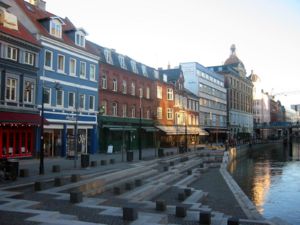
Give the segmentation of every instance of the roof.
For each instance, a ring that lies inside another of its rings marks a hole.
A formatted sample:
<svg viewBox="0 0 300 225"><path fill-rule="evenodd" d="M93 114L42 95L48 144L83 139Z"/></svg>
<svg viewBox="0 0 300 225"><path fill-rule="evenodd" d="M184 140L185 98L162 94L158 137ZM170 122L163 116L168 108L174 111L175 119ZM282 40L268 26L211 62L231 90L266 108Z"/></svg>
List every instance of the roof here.
<svg viewBox="0 0 300 225"><path fill-rule="evenodd" d="M11 29L4 27L1 23L0 26L0 32L4 33L18 39L23 40L37 46L41 46L40 45L31 33L18 21L18 30Z"/></svg>
<svg viewBox="0 0 300 225"><path fill-rule="evenodd" d="M227 60L225 61L224 65L228 65L232 64L241 63L243 64L241 60L237 57L236 52L236 48L234 44L231 47L231 54Z"/></svg>
<svg viewBox="0 0 300 225"><path fill-rule="evenodd" d="M76 45L69 37L66 33L66 31L75 30L73 31L78 30L67 17L64 19L58 16L47 11L41 9L23 0L15 0L22 10L28 17L33 23L38 31L41 35L48 37L57 41L71 46L78 49L86 51L93 54L97 54L96 53L89 43L87 41L85 48ZM42 24L41 21L45 20L49 20L52 18L57 18L62 21L63 21L64 25L62 27L62 38L57 38L51 35Z"/></svg>
<svg viewBox="0 0 300 225"><path fill-rule="evenodd" d="M166 74L168 78L168 81L173 82L175 81L176 82L180 77L183 73L181 69L182 68L176 68L174 69L169 69L163 70L159 70L159 74L162 76L164 74Z"/></svg>

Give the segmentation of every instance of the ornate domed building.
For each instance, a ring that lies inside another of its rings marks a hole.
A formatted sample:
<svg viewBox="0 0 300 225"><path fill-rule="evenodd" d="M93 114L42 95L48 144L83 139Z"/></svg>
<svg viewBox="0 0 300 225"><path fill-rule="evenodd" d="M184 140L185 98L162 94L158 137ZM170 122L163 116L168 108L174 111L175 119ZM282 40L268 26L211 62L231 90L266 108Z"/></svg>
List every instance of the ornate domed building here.
<svg viewBox="0 0 300 225"><path fill-rule="evenodd" d="M218 73L224 75L225 81L225 87L227 90L227 116L228 128L230 132L230 138L234 138L241 141L248 141L252 137L253 131L253 103L252 105L253 97L253 85L250 78L246 76L246 71L245 67L243 63L238 57L236 53L236 46L233 44L230 49L231 53L228 59L226 59L224 65L208 67L213 71Z"/></svg>

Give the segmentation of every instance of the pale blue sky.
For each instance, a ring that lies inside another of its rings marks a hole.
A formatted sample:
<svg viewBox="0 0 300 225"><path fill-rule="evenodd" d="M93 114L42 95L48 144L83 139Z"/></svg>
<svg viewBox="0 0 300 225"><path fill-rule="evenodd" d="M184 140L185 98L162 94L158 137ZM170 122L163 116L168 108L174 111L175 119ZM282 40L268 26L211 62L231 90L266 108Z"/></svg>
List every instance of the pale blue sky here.
<svg viewBox="0 0 300 225"><path fill-rule="evenodd" d="M236 44L238 57L244 62L248 75L252 70L262 78L266 91L278 92L300 90L300 0L294 0L164 0L153 0L149 1L137 0L47 0L47 10L62 17L69 17L76 26L84 28L89 34L88 39L106 47L113 48L119 52L147 65L156 68L161 67L166 68L169 62L172 67L177 66L180 62L195 61L205 66L221 65L229 56L231 44ZM279 96L278 98L286 105L293 104L300 104L300 91L298 95Z"/></svg>

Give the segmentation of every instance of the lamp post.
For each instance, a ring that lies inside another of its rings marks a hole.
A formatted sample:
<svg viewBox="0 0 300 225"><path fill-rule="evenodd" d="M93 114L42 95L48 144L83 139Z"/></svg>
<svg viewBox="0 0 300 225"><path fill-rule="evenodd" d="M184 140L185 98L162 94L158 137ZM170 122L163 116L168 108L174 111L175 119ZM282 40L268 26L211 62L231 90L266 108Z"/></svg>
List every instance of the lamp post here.
<svg viewBox="0 0 300 225"><path fill-rule="evenodd" d="M44 89L44 84L42 84L42 96L41 117L41 126L40 131L41 131L40 148L40 159L39 170L39 174L42 175L44 174L44 94L45 96Z"/></svg>
<svg viewBox="0 0 300 225"><path fill-rule="evenodd" d="M187 113L185 110L185 149L186 153L188 149L188 145L187 130Z"/></svg>
<svg viewBox="0 0 300 225"><path fill-rule="evenodd" d="M75 125L74 129L75 129L74 133L75 141L75 145L74 162L74 168L77 168L77 164L78 150L78 88L76 88L75 105L75 109L76 113L75 118Z"/></svg>
<svg viewBox="0 0 300 225"><path fill-rule="evenodd" d="M138 129L139 133L138 143L139 153L139 160L142 160L142 153L141 138L142 138L141 135L142 118L142 96L140 92L140 107L139 105L140 110L139 125L139 131Z"/></svg>

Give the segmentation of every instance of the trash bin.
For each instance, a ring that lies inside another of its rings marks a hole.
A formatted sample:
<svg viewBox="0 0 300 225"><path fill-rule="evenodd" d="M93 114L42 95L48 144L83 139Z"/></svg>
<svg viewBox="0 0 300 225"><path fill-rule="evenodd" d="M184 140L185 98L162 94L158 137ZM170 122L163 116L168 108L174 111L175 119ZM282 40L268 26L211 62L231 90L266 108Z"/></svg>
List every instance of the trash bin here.
<svg viewBox="0 0 300 225"><path fill-rule="evenodd" d="M12 180L16 180L17 176L18 178L19 172L19 161L15 160L11 159L13 160L8 160L7 163L6 168L6 172L7 178L11 179Z"/></svg>
<svg viewBox="0 0 300 225"><path fill-rule="evenodd" d="M81 168L85 168L89 166L89 154L81 154Z"/></svg>
<svg viewBox="0 0 300 225"><path fill-rule="evenodd" d="M129 162L133 161L133 151L127 151L127 161Z"/></svg>
<svg viewBox="0 0 300 225"><path fill-rule="evenodd" d="M160 148L158 150L158 157L163 157L164 155L164 149Z"/></svg>

